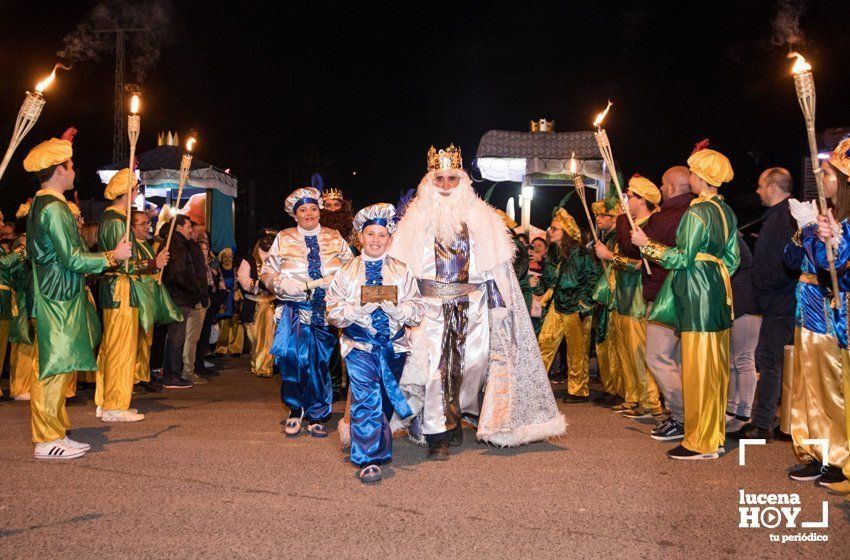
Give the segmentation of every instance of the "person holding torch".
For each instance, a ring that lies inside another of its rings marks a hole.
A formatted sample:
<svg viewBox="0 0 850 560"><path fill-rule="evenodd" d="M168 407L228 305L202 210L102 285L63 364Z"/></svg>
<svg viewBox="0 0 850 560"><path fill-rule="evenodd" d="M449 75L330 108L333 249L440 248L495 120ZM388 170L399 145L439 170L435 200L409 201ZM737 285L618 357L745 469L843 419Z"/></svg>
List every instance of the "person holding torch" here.
<svg viewBox="0 0 850 560"><path fill-rule="evenodd" d="M641 248L642 255L670 271L658 293L648 319L669 325L681 334L682 377L684 409L684 438L682 444L668 451L668 457L681 460L717 459L725 440L725 415L730 369L730 330L732 319L731 275L737 270L740 259L735 214L718 193L719 186L730 181L734 176L730 161L722 154L708 148L705 141L698 144L687 162L690 172L689 182L692 192L697 195L684 215L677 229L675 247L669 247L648 238L640 227L631 233L633 244Z"/></svg>
<svg viewBox="0 0 850 560"><path fill-rule="evenodd" d="M99 285L99 304L103 312L103 337L98 356L98 374L96 380L95 404L99 407L97 414L105 422L133 422L142 420L145 416L130 408L133 389L140 333L138 286L134 279L141 275L150 274L163 268L168 261L168 250L163 250L155 258L141 259L136 249L127 265L116 271L107 272L101 277ZM104 212L98 232L98 242L101 247L111 246L123 239L127 239L131 244L137 242L132 229L128 233L126 226L128 197L135 199L138 189L133 171L125 167L111 178L104 192L104 197L113 203ZM134 184L130 190L128 184Z"/></svg>
<svg viewBox="0 0 850 560"><path fill-rule="evenodd" d="M36 459L71 459L83 456L90 446L67 438L66 432L70 424L65 408L66 386L74 371L92 371L97 369L93 346L99 334L99 325L85 294L85 275L117 269L119 262L129 259L132 254L132 244L120 239L110 246L114 249L94 253L85 251L73 216L67 204L63 193L73 188L75 175L72 144L73 132L62 138L48 140L33 148L24 160L24 170L34 173L41 185L32 202L27 222L27 247L33 275L33 300L32 313L35 319L38 350L38 377L31 389L31 425Z"/></svg>

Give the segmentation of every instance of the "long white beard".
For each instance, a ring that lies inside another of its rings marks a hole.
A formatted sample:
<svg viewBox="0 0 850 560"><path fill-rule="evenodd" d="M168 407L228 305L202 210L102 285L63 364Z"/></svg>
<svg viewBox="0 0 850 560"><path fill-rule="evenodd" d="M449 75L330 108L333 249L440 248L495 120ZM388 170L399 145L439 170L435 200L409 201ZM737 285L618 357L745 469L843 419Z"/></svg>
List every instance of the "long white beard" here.
<svg viewBox="0 0 850 560"><path fill-rule="evenodd" d="M433 184L433 173L427 173L418 187L417 198L421 198L422 209L429 216L434 228L435 236L439 239L450 239L460 232L465 222L466 214L473 205L477 198L467 174L462 172L459 184L449 195L440 194L440 190Z"/></svg>

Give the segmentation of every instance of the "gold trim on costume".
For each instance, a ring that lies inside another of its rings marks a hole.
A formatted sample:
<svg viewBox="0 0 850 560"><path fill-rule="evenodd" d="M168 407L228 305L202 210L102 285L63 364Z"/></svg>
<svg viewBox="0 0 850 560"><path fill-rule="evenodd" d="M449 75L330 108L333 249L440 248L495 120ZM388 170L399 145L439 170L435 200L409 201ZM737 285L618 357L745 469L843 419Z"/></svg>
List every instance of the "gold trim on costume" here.
<svg viewBox="0 0 850 560"><path fill-rule="evenodd" d="M641 253L647 258L657 262L662 258L664 254L668 249L668 247L660 243L653 240L648 240L646 244L641 249Z"/></svg>

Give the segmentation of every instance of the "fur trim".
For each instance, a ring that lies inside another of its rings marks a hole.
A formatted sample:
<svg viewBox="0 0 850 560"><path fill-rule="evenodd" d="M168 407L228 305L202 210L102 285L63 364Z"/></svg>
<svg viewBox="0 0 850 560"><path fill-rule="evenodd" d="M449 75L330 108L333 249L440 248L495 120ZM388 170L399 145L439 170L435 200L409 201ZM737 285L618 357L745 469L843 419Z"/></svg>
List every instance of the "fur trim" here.
<svg viewBox="0 0 850 560"><path fill-rule="evenodd" d="M479 272L491 271L501 264L507 262L512 262L517 248L497 211L474 194L471 187L462 185L458 188L468 188L472 192L465 195L468 205L464 206L462 219L466 224L472 244L475 248L475 259L476 267ZM430 174L424 178L419 188L419 193L410 205L399 223L389 250L389 254L407 264L416 278L421 278L423 247L432 247L436 235L432 208L428 196L440 196L427 192Z"/></svg>
<svg viewBox="0 0 850 560"><path fill-rule="evenodd" d="M493 445L499 447L515 447L555 437L559 437L565 434L567 425L566 419L563 414L560 414L541 424L522 426L513 430L504 432L498 432L490 434L477 434L479 440Z"/></svg>
<svg viewBox="0 0 850 560"><path fill-rule="evenodd" d="M337 430L342 447L346 448L350 447L351 442L350 433L350 425L348 421L343 417L338 423Z"/></svg>

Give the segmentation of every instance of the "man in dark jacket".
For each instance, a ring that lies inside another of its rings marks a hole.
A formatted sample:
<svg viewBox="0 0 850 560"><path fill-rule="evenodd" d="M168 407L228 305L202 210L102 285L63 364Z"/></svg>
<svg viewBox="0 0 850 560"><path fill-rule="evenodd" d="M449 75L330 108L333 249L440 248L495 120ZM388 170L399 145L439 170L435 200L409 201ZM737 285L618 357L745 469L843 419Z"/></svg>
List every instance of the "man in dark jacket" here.
<svg viewBox="0 0 850 560"><path fill-rule="evenodd" d="M753 271L753 284L755 295L756 312L761 314L762 318L755 358L759 379L756 390L756 405L753 411L752 421L737 431L729 433L729 437L751 439L772 439L776 413L781 391L784 346L792 343L793 339L796 298L795 292L798 274L785 267L783 260L784 249L797 230L797 225L790 212L788 200L793 192L793 181L791 175L786 169L775 167L766 170L760 175L756 192L767 209L764 213L762 226L755 244Z"/></svg>
<svg viewBox="0 0 850 560"><path fill-rule="evenodd" d="M201 253L192 240L194 225L188 216L178 214L175 218L175 226L170 249L170 260L163 273L163 282L176 305L180 308L185 321L168 325L166 334L165 357L163 364L163 384L165 388L187 388L193 386L193 382L181 378L184 371L184 347L186 339L186 326L192 314L196 314L199 306L203 309L203 299L206 295L206 276L203 268L196 270L196 259L193 255L193 246ZM202 283L198 281L199 276L198 272L203 272ZM200 261L204 260L201 254Z"/></svg>
<svg viewBox="0 0 850 560"><path fill-rule="evenodd" d="M671 327L650 321L647 326L646 360L647 366L663 395L672 415L651 431L651 438L663 441L672 441L684 438L684 414L681 373L680 338ZM689 183L690 171L684 166L674 166L666 171L662 177L661 193L663 202L659 211L651 216L643 229L649 237L668 246L675 246L677 229L694 196L691 192ZM658 264L650 262L651 275L642 267L643 293L649 310L669 272ZM628 257L641 259L639 248L635 247L628 236L620 236L621 250Z"/></svg>

